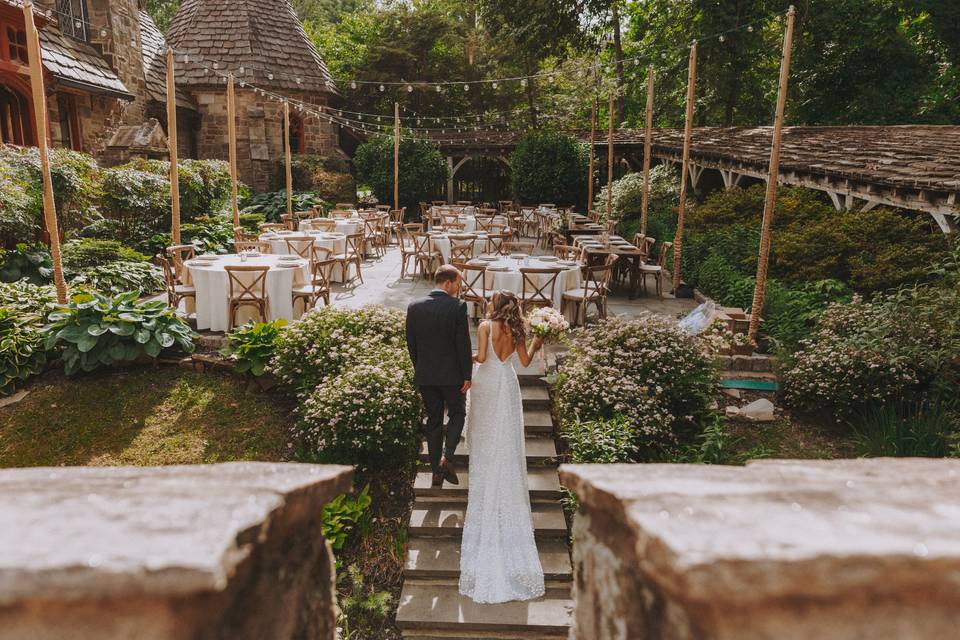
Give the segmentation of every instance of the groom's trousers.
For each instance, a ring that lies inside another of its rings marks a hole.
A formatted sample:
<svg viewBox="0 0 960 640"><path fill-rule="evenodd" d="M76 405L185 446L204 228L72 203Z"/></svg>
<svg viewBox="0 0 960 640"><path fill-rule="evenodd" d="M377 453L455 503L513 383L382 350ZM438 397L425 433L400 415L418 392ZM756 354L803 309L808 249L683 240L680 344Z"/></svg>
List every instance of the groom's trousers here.
<svg viewBox="0 0 960 640"><path fill-rule="evenodd" d="M431 467L434 473L439 473L441 456L445 456L451 463L464 428L466 396L460 392L460 386L420 386L419 389L426 406L427 418L425 433ZM446 437L444 441L443 419L445 408L448 418Z"/></svg>

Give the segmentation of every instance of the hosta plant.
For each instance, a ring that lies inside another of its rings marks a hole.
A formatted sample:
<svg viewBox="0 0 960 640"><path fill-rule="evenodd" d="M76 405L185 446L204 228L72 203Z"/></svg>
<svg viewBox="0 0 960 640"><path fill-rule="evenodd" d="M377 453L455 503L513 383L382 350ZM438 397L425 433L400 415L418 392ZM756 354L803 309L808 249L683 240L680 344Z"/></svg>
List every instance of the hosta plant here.
<svg viewBox="0 0 960 640"><path fill-rule="evenodd" d="M22 381L42 372L47 360L43 344L43 336L29 318L17 315L13 309L0 307L0 396L10 395Z"/></svg>
<svg viewBox="0 0 960 640"><path fill-rule="evenodd" d="M241 374L248 373L256 377L262 376L266 372L266 368L274 353L277 340L287 323L286 319L279 319L269 323L258 323L250 322L233 330L226 336L227 342L226 346L221 350L221 354L232 358L236 363L236 371Z"/></svg>
<svg viewBox="0 0 960 640"><path fill-rule="evenodd" d="M136 293L130 292L110 297L96 292L84 292L73 296L67 305L57 305L42 330L45 335L45 349L61 348L65 371L69 375L81 371L90 372L102 366L111 366L123 361L132 361L143 355L154 359L165 349L177 347L186 352L194 351L193 333L189 326L175 314L174 310L161 301L138 303Z"/></svg>
<svg viewBox="0 0 960 640"><path fill-rule="evenodd" d="M138 297L159 291L165 287L162 272L157 266L146 262L137 262L120 261L87 268L81 270L70 277L70 286L91 288L107 295L116 295L126 292L134 292Z"/></svg>
<svg viewBox="0 0 960 640"><path fill-rule="evenodd" d="M23 317L30 316L30 320L36 324L41 324L46 315L52 308L56 301L54 288L50 285L35 285L25 281L10 283L0 283L0 307L6 307L15 311L17 315Z"/></svg>

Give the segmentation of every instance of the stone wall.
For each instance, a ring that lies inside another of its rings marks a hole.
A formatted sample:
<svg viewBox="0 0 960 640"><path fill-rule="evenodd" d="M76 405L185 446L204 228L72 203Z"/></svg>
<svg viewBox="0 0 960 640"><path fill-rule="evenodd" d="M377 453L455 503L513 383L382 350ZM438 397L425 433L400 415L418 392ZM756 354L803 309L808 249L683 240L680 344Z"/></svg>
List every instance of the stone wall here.
<svg viewBox="0 0 960 640"><path fill-rule="evenodd" d="M237 86L237 152L238 172L241 180L256 191L268 190L277 162L284 159L282 104ZM197 142L198 158L228 160L226 92L225 86L195 89L193 94L199 106L201 121ZM335 125L325 122L321 123L314 117L303 116L304 126L304 153L327 155L337 153L337 133ZM292 97L317 105L326 105L327 97L303 93Z"/></svg>
<svg viewBox="0 0 960 640"><path fill-rule="evenodd" d="M82 148L84 152L100 158L112 134L123 120L125 102L112 97L83 93L66 92L76 105L79 122ZM48 90L47 101L49 116L50 137L54 146L69 147L69 143L60 125L60 113L57 92Z"/></svg>
<svg viewBox="0 0 960 640"><path fill-rule="evenodd" d="M352 471L347 467L295 464L229 463L214 465L142 468L41 468L0 471L0 640L171 640L175 639L286 640L332 640L335 636L335 564L321 529L321 505L350 488Z"/></svg>
<svg viewBox="0 0 960 640"><path fill-rule="evenodd" d="M574 523L575 620L571 638L579 640L863 640L932 640L956 636L960 603L960 509L960 460L881 459L832 461L757 461L745 467L690 465L568 465L561 468L561 479L581 500Z"/></svg>

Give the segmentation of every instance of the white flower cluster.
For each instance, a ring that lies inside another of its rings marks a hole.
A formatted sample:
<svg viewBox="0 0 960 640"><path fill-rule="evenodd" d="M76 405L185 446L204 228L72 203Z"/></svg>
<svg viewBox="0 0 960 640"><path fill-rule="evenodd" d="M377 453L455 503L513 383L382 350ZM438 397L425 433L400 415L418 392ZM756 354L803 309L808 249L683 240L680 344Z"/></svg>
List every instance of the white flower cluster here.
<svg viewBox="0 0 960 640"><path fill-rule="evenodd" d="M604 420L622 416L631 421L644 444L675 442L681 433L709 411L708 406L717 383L717 372L713 358L705 354L697 340L680 331L674 322L648 313L631 320L611 319L575 334L568 358L562 363L557 387L560 413L564 422L575 420Z"/></svg>
<svg viewBox="0 0 960 640"><path fill-rule="evenodd" d="M568 330L570 325L563 315L555 308L535 308L527 317L527 322L532 333L545 341L556 340Z"/></svg>

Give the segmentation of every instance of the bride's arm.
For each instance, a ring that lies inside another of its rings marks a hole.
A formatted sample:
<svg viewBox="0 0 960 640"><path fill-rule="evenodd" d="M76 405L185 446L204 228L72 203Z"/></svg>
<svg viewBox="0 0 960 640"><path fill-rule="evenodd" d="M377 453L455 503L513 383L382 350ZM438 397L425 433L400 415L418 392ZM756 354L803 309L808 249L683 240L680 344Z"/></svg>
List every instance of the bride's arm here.
<svg viewBox="0 0 960 640"><path fill-rule="evenodd" d="M532 361L535 354L541 348L543 343L539 337L534 337L529 349L525 341L518 344L516 351L517 351L518 358L523 367L528 367Z"/></svg>
<svg viewBox="0 0 960 640"><path fill-rule="evenodd" d="M474 362L480 364L484 363L487 357L487 346L488 342L487 335L489 331L488 323L484 322L480 324L478 331L478 349L477 353L474 357Z"/></svg>

